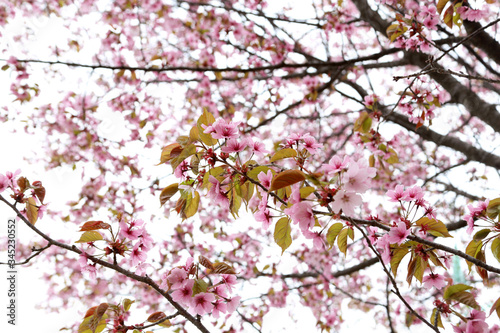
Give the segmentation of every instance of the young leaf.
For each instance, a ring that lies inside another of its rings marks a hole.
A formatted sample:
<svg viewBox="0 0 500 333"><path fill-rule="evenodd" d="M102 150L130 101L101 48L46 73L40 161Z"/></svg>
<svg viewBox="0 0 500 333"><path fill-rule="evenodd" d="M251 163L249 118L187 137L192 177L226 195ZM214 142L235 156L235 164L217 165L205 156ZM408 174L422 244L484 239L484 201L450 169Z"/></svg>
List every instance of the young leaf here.
<svg viewBox="0 0 500 333"><path fill-rule="evenodd" d="M201 265L211 270L213 270L213 265L210 260L205 257L201 255L200 255L198 260Z"/></svg>
<svg viewBox="0 0 500 333"><path fill-rule="evenodd" d="M196 146L193 144L191 144L184 148L178 156L170 162L173 169L174 170L186 159L192 155L196 153Z"/></svg>
<svg viewBox="0 0 500 333"><path fill-rule="evenodd" d="M195 196L193 198L190 192L184 208L181 212L181 217L184 219L191 217L197 213L200 199L200 196L198 191L194 192Z"/></svg>
<svg viewBox="0 0 500 333"><path fill-rule="evenodd" d="M127 298L126 297L123 301L123 307L125 311L129 311L130 308L133 303L135 303L135 301L133 301Z"/></svg>
<svg viewBox="0 0 500 333"><path fill-rule="evenodd" d="M223 262L217 262L213 264L213 273L218 274L236 274L236 273L233 268L229 265Z"/></svg>
<svg viewBox="0 0 500 333"><path fill-rule="evenodd" d="M196 279L194 284L193 287L193 296L202 292L206 292L208 287L208 284L202 279Z"/></svg>
<svg viewBox="0 0 500 333"><path fill-rule="evenodd" d="M440 312L436 309L438 308L434 308L431 315L430 322L432 325L443 328L444 330L443 322L442 324Z"/></svg>
<svg viewBox="0 0 500 333"><path fill-rule="evenodd" d="M344 227L345 226L341 223L339 222L334 224L328 229L328 230L326 238L328 243L330 246L331 249L334 244L335 240L340 232Z"/></svg>
<svg viewBox="0 0 500 333"><path fill-rule="evenodd" d="M493 255L497 260L499 263L500 261L500 238L496 237L492 242L491 247L491 251Z"/></svg>
<svg viewBox="0 0 500 333"><path fill-rule="evenodd" d="M340 232L337 239L337 244L339 248L340 251L344 253L344 255L346 255L347 247L347 238L350 228L345 228L340 231Z"/></svg>
<svg viewBox="0 0 500 333"><path fill-rule="evenodd" d="M99 232L95 231L85 231L81 236L79 240L74 243L85 243L97 241L103 239L102 235Z"/></svg>
<svg viewBox="0 0 500 333"><path fill-rule="evenodd" d="M474 234L473 238L475 241L482 240L487 237L491 230L489 229L481 229Z"/></svg>
<svg viewBox="0 0 500 333"><path fill-rule="evenodd" d="M409 252L409 248L407 247L404 247L400 248L396 248L393 252L393 254L390 261L391 269L394 276L396 276L397 272L397 270L401 261Z"/></svg>
<svg viewBox="0 0 500 333"><path fill-rule="evenodd" d="M472 289L472 287L462 284L455 284L457 285L452 285L447 287L444 292L443 297L445 300L449 300L455 293L465 291L471 289Z"/></svg>
<svg viewBox="0 0 500 333"><path fill-rule="evenodd" d="M454 237L449 234L449 233L444 223L440 221L435 219L431 219L427 217L423 217L421 218L415 222L417 226L425 227L430 234L436 237Z"/></svg>
<svg viewBox="0 0 500 333"><path fill-rule="evenodd" d="M214 146L217 142L217 140L212 138L212 134L204 133L205 129L202 125L204 125L208 126L214 123L215 122L215 118L214 117L211 113L206 110L205 109L202 115L201 115L197 121L198 134L200 138L203 143L209 146Z"/></svg>
<svg viewBox="0 0 500 333"><path fill-rule="evenodd" d="M160 203L162 207L171 197L177 193L178 189L178 183L174 183L164 188L160 194Z"/></svg>
<svg viewBox="0 0 500 333"><path fill-rule="evenodd" d="M472 240L468 245L466 248L466 254L467 254L475 258L476 258L477 253L480 252L483 244L484 243L480 240ZM467 261L467 264L469 268L469 273L470 271L472 266L472 262Z"/></svg>
<svg viewBox="0 0 500 333"><path fill-rule="evenodd" d="M105 313L109 306L108 303L101 303L96 309L89 323L89 327L92 332L96 332L99 325L100 326L101 324L101 320L102 320Z"/></svg>
<svg viewBox="0 0 500 333"><path fill-rule="evenodd" d="M182 149L179 143L173 143L163 148L161 155L160 164L162 164L169 161L174 158L178 157L179 155L182 151Z"/></svg>
<svg viewBox="0 0 500 333"><path fill-rule="evenodd" d="M90 221L86 222L81 226L79 231L99 230L100 229L108 229L112 226L111 225L102 221Z"/></svg>
<svg viewBox="0 0 500 333"><path fill-rule="evenodd" d="M38 218L38 207L36 206L36 202L34 198L30 197L26 202L26 213L28 221L33 225L35 224Z"/></svg>
<svg viewBox="0 0 500 333"><path fill-rule="evenodd" d="M500 320L500 298L498 298L494 303L492 307L491 308L489 315L490 315L494 312L492 311L496 311L497 316Z"/></svg>
<svg viewBox="0 0 500 333"><path fill-rule="evenodd" d="M274 191L280 189L284 187L289 186L298 182L305 180L305 175L302 171L298 170L287 170L277 174L273 179L269 191Z"/></svg>
<svg viewBox="0 0 500 333"><path fill-rule="evenodd" d="M280 246L282 249L282 255L286 249L290 246L292 242L291 233L291 227L289 221L287 217L282 217L284 218L279 219L276 224L274 233L274 237L276 244Z"/></svg>
<svg viewBox="0 0 500 333"><path fill-rule="evenodd" d="M297 151L294 149L290 148L286 148L278 151L274 154L270 160L271 163L281 159L295 157L297 156Z"/></svg>

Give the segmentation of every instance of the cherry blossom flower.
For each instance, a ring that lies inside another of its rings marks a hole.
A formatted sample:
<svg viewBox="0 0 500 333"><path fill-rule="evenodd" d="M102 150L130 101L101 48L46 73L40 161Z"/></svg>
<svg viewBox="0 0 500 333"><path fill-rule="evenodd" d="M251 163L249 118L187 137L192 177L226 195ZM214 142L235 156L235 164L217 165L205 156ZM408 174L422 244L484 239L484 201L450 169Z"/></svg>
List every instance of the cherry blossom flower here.
<svg viewBox="0 0 500 333"><path fill-rule="evenodd" d="M82 273L89 276L90 279L92 280L96 279L96 269L95 264L89 264L87 254L84 252L82 252L79 257L78 262L80 266Z"/></svg>
<svg viewBox="0 0 500 333"><path fill-rule="evenodd" d="M5 175L5 176L10 183L11 186L15 186L15 184L19 175L21 172L20 168L19 170L18 168L14 173L7 171Z"/></svg>
<svg viewBox="0 0 500 333"><path fill-rule="evenodd" d="M293 205L293 206L284 210L284 212L290 216L292 220L295 224L299 223L299 227L303 230L307 230L315 225L315 221L314 214L313 214L311 205L307 201L303 201Z"/></svg>
<svg viewBox="0 0 500 333"><path fill-rule="evenodd" d="M236 285L237 281L236 276L232 274L224 274L222 275L221 276L221 282L225 285L229 292L232 292L232 288Z"/></svg>
<svg viewBox="0 0 500 333"><path fill-rule="evenodd" d="M269 170L265 174L262 170L257 176L259 180L261 185L267 189L269 189L270 188L273 176L272 172L273 171ZM262 188L258 187L256 188L260 189Z"/></svg>
<svg viewBox="0 0 500 333"><path fill-rule="evenodd" d="M237 123L227 122L224 119L220 118L210 126L202 125L204 129L204 133L211 134L214 139L227 139L236 138L239 136L239 132L237 128L240 123L238 121Z"/></svg>
<svg viewBox="0 0 500 333"><path fill-rule="evenodd" d="M139 248L141 244L139 243L137 243L133 248L130 254L130 259L132 267L133 266L135 266L141 262L144 262L147 258L147 254L145 251L141 251Z"/></svg>
<svg viewBox="0 0 500 333"><path fill-rule="evenodd" d="M172 292L171 296L174 301L182 304L186 306L190 306L192 301L193 285L194 287L194 280L190 279L184 281L182 287Z"/></svg>
<svg viewBox="0 0 500 333"><path fill-rule="evenodd" d="M134 272L138 275L140 275L145 276L148 268L152 268L153 266L147 263L141 262L143 263L139 263L136 267L136 271Z"/></svg>
<svg viewBox="0 0 500 333"><path fill-rule="evenodd" d="M270 153L270 151L265 149L265 147L264 143L258 141L254 142L253 141L252 139L248 139L248 145L250 149L251 152L260 157L263 157L264 154L266 154Z"/></svg>
<svg viewBox="0 0 500 333"><path fill-rule="evenodd" d="M386 195L389 197L391 202L406 201L407 197L407 194L405 193L404 186L402 185L397 185L395 188L395 190L391 190L387 191Z"/></svg>
<svg viewBox="0 0 500 333"><path fill-rule="evenodd" d="M359 194L352 192L348 192L342 189L335 194L333 198L334 202L331 205L332 210L336 213L338 213L342 210L345 215L350 216L354 215L354 208L360 206L362 202L362 198Z"/></svg>
<svg viewBox="0 0 500 333"><path fill-rule="evenodd" d="M234 139L230 139L225 143L227 144L221 148L222 152L228 154L233 153L237 153L243 151L248 145L248 143L246 139L240 140Z"/></svg>
<svg viewBox="0 0 500 333"><path fill-rule="evenodd" d="M312 136L308 134L305 134L303 138L304 144L304 148L311 154L315 154L319 149L323 147L321 144L317 143L316 139Z"/></svg>
<svg viewBox="0 0 500 333"><path fill-rule="evenodd" d="M371 179L375 174L375 168L365 167L367 168L360 168L360 165L357 163L350 163L349 167L344 175L343 184L344 182L344 189L348 191L358 192L364 192L371 187Z"/></svg>
<svg viewBox="0 0 500 333"><path fill-rule="evenodd" d="M225 194L222 191L220 187L220 183L214 176L210 175L209 177L209 181L212 185L208 193L209 197L213 199L216 202L221 204L226 207L230 206L229 205L229 201Z"/></svg>
<svg viewBox="0 0 500 333"><path fill-rule="evenodd" d="M468 319L466 324L462 322L459 326L453 326L454 332L459 333L489 333L488 325L485 321L487 315L483 312L475 309L472 309L470 316L466 319Z"/></svg>
<svg viewBox="0 0 500 333"><path fill-rule="evenodd" d="M423 279L424 287L429 289L433 287L433 285L436 289L440 289L446 285L446 283L445 278L441 275L433 273L430 273L430 274L424 277Z"/></svg>
<svg viewBox="0 0 500 333"><path fill-rule="evenodd" d="M0 193L1 193L6 189L7 189L9 185L9 181L7 177L1 174L0 175Z"/></svg>
<svg viewBox="0 0 500 333"><path fill-rule="evenodd" d="M385 264L389 264L391 259L390 241L389 240L388 234L386 234L380 238L377 242L377 248L380 254L381 254L382 260Z"/></svg>
<svg viewBox="0 0 500 333"><path fill-rule="evenodd" d="M396 227L392 227L388 234L388 240L391 244L396 242L399 246L400 245L404 242L411 231L410 229L407 229L407 226L405 222L401 221L399 221Z"/></svg>
<svg viewBox="0 0 500 333"><path fill-rule="evenodd" d="M330 159L328 164L324 164L322 165L322 169L328 174L340 172L344 170L347 166L349 162L349 157L347 156L346 155L342 161L339 156L335 156Z"/></svg>
<svg viewBox="0 0 500 333"><path fill-rule="evenodd" d="M210 313L214 307L215 306L211 303L215 301L215 296L211 293L207 293L203 292L195 295L191 304L191 309L195 314L199 315L203 315L207 313Z"/></svg>
<svg viewBox="0 0 500 333"><path fill-rule="evenodd" d="M266 207L265 209L257 211L254 215L255 220L263 223L263 226L264 230L268 230L269 227L272 222L272 215L271 217L270 212Z"/></svg>
<svg viewBox="0 0 500 333"><path fill-rule="evenodd" d="M118 224L120 224L120 230L119 235L126 239L135 240L142 234L142 229L133 228L133 225L130 225L125 222L126 221L122 221Z"/></svg>
<svg viewBox="0 0 500 333"><path fill-rule="evenodd" d="M479 204L475 207L471 205L467 206L469 210L470 213L464 216L464 220L467 221L468 226L467 231L468 234L471 234L473 230L475 220L483 215L486 211L489 203L489 199L486 200L478 203Z"/></svg>
<svg viewBox="0 0 500 333"><path fill-rule="evenodd" d="M226 313L227 309L227 304L225 303L220 299L218 299L214 305L213 309L212 310L212 316L216 318L219 318L221 312L224 313Z"/></svg>
<svg viewBox="0 0 500 333"><path fill-rule="evenodd" d="M303 230L302 232L306 239L312 239L313 241L313 245L315 249L320 250L324 249L325 245L324 246L324 242L321 236L318 232L314 232L309 230Z"/></svg>
<svg viewBox="0 0 500 333"><path fill-rule="evenodd" d="M174 268L170 273L167 278L168 282L171 284L171 288L173 289L177 289L182 287L185 280L188 276L187 272L182 268Z"/></svg>
<svg viewBox="0 0 500 333"><path fill-rule="evenodd" d="M227 312L230 313L234 312L239 305L241 298L240 296L234 296L227 304Z"/></svg>
<svg viewBox="0 0 500 333"><path fill-rule="evenodd" d="M423 198L424 194L422 189L418 186L413 186L405 191L407 200L410 201L416 201Z"/></svg>

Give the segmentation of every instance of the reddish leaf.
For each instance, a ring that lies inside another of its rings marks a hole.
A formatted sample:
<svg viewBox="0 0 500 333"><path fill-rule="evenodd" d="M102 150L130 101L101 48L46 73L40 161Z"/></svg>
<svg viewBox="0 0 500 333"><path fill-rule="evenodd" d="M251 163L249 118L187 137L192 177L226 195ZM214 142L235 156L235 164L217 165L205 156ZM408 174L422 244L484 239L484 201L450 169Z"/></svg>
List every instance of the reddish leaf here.
<svg viewBox="0 0 500 333"><path fill-rule="evenodd" d="M199 258L199 263L203 266L209 269L213 270L214 268L213 264L205 257L200 255Z"/></svg>
<svg viewBox="0 0 500 333"><path fill-rule="evenodd" d="M165 313L160 311L159 311L150 315L147 319L148 322L153 322L151 323L157 322L167 317Z"/></svg>
<svg viewBox="0 0 500 333"><path fill-rule="evenodd" d="M277 174L273 179L269 191L274 191L280 189L284 187L289 186L298 182L305 180L305 175L302 171L298 170L287 170Z"/></svg>
<svg viewBox="0 0 500 333"><path fill-rule="evenodd" d="M108 229L112 226L111 225L102 221L89 221L85 223L80 227L80 231L98 230L101 229Z"/></svg>
<svg viewBox="0 0 500 333"><path fill-rule="evenodd" d="M26 202L26 213L28 221L33 225L35 224L38 218L38 209L40 209L36 206L36 202L34 198L30 197Z"/></svg>
<svg viewBox="0 0 500 333"><path fill-rule="evenodd" d="M218 262L213 264L213 273L218 274L236 274L236 273L233 268L229 265L225 263L222 262Z"/></svg>
<svg viewBox="0 0 500 333"><path fill-rule="evenodd" d="M177 193L178 189L178 183L174 183L164 188L160 194L160 203L162 207L171 197Z"/></svg>

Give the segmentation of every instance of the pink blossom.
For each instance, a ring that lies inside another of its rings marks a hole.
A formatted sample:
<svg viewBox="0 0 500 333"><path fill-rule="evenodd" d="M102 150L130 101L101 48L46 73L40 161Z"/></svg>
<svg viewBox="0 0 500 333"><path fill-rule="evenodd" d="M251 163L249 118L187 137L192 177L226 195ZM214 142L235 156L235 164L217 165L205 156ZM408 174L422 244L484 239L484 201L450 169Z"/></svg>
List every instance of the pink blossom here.
<svg viewBox="0 0 500 333"><path fill-rule="evenodd" d="M446 283L445 279L442 275L431 273L430 274L424 277L423 279L424 287L429 289L433 287L433 285L436 289L440 289L446 285Z"/></svg>
<svg viewBox="0 0 500 333"><path fill-rule="evenodd" d="M375 168L362 168L356 163L350 163L349 167L344 175L344 180L343 178L344 185L344 189L348 191L358 192L364 192L371 187L371 182L370 178L372 178L375 174L371 171ZM373 174L373 176L371 177L370 176Z"/></svg>
<svg viewBox="0 0 500 333"><path fill-rule="evenodd" d="M257 211L254 215L255 220L259 222L262 222L264 230L268 230L269 227L272 222L272 215L271 217L270 212L267 208L262 210Z"/></svg>
<svg viewBox="0 0 500 333"><path fill-rule="evenodd" d="M413 186L405 191L406 195L408 201L416 201L423 198L424 194L422 189L418 186Z"/></svg>
<svg viewBox="0 0 500 333"><path fill-rule="evenodd" d="M469 234L471 234L473 230L475 220L480 217L483 216L487 209L489 203L489 199L486 200L478 203L479 204L475 207L471 205L467 206L469 210L470 213L464 216L464 220L466 220L468 225L467 232Z"/></svg>
<svg viewBox="0 0 500 333"><path fill-rule="evenodd" d="M222 299L218 299L214 305L214 309L213 307L212 312L213 317L218 318L219 318L221 312L224 313L228 312L227 311L227 304L222 301Z"/></svg>
<svg viewBox="0 0 500 333"><path fill-rule="evenodd" d="M194 280L190 279L184 281L182 287L172 292L171 296L174 301L182 304L186 306L190 306L192 301L192 295L193 291L192 289L194 285Z"/></svg>
<svg viewBox="0 0 500 333"><path fill-rule="evenodd" d="M411 230L407 228L406 223L402 221L400 221L396 227L392 227L388 234L388 240L391 244L396 242L399 246L400 245L405 241Z"/></svg>
<svg viewBox="0 0 500 333"><path fill-rule="evenodd" d="M262 171L257 176L259 180L261 185L262 185L267 189L269 189L270 188L273 176L272 171L268 169L267 174ZM259 186L258 188L260 188Z"/></svg>
<svg viewBox="0 0 500 333"><path fill-rule="evenodd" d="M120 230L119 235L123 237L124 238L131 240L136 240L142 233L142 229L134 229L132 225L128 225L125 221L121 221L119 224L120 226Z"/></svg>
<svg viewBox="0 0 500 333"><path fill-rule="evenodd" d="M88 264L88 257L86 253L82 252L79 257L78 262L80 266L82 273L84 273L88 275L90 279L94 280L95 278L96 280L96 269L95 264Z"/></svg>
<svg viewBox="0 0 500 333"><path fill-rule="evenodd" d="M7 177L1 174L0 175L0 193L1 193L6 189L7 189L9 185L9 181Z"/></svg>
<svg viewBox="0 0 500 333"><path fill-rule="evenodd" d="M186 271L184 269L180 268L174 268L170 273L167 278L168 281L171 285L172 290L173 289L177 289L182 287L185 280L188 276Z"/></svg>
<svg viewBox="0 0 500 333"><path fill-rule="evenodd" d="M260 157L263 157L264 154L266 154L270 153L270 151L265 149L265 147L264 143L260 142L253 142L250 138L248 141L248 145L250 149L251 152Z"/></svg>
<svg viewBox="0 0 500 333"><path fill-rule="evenodd" d="M234 296L227 304L227 312L230 313L234 312L239 305L241 298L240 296Z"/></svg>
<svg viewBox="0 0 500 333"><path fill-rule="evenodd" d="M132 267L133 266L135 266L141 262L144 262L147 258L147 253L143 251L139 250L140 244L141 243L137 243L133 248L130 254L130 259Z"/></svg>
<svg viewBox="0 0 500 333"><path fill-rule="evenodd" d="M211 303L215 301L215 296L211 293L207 293L203 292L195 295L191 304L191 309L195 314L199 315L203 315L207 313L211 312L214 307L215 306Z"/></svg>
<svg viewBox="0 0 500 333"><path fill-rule="evenodd" d="M202 125L204 129L204 133L211 134L214 139L225 139L238 138L239 132L237 128L240 123L226 122L224 119L220 118L210 126Z"/></svg>
<svg viewBox="0 0 500 333"><path fill-rule="evenodd" d="M5 175L7 179L10 183L11 186L15 186L15 184L19 175L21 172L20 168L19 170L18 168L14 173L7 171Z"/></svg>
<svg viewBox="0 0 500 333"><path fill-rule="evenodd" d="M404 186L402 185L397 185L394 191L392 190L387 191L386 195L389 197L391 202L406 201L407 197L407 194L405 193Z"/></svg>
<svg viewBox="0 0 500 333"><path fill-rule="evenodd" d="M241 140L235 139L229 139L226 143L226 145L222 147L221 151L228 154L233 153L237 153L243 151L248 145L248 143L246 139Z"/></svg>
<svg viewBox="0 0 500 333"><path fill-rule="evenodd" d="M335 173L343 171L347 166L349 162L349 157L347 156L344 157L343 161L337 156L335 156L330 159L328 164L324 164L323 163L322 168L325 172L329 174L331 173Z"/></svg>
<svg viewBox="0 0 500 333"><path fill-rule="evenodd" d="M292 207L285 209L285 213L289 215L294 223L299 223L299 227L303 230L307 230L315 225L315 221L314 214L313 214L311 205L307 201L303 201L293 205Z"/></svg>
<svg viewBox="0 0 500 333"><path fill-rule="evenodd" d="M189 169L189 162L186 160L184 160L178 165L174 171L174 175L178 178L182 179L186 179L186 173Z"/></svg>
<svg viewBox="0 0 500 333"><path fill-rule="evenodd" d="M391 251L390 247L389 234L386 234L377 240L377 248L380 254L381 254L382 260L385 264L389 264L391 259Z"/></svg>
<svg viewBox="0 0 500 333"><path fill-rule="evenodd" d="M231 274L224 274L220 277L222 278L221 282L223 282L226 287L229 291L230 292L232 292L232 288L236 285L237 281L236 276Z"/></svg>
<svg viewBox="0 0 500 333"><path fill-rule="evenodd" d="M323 240L321 236L318 232L313 232L309 230L302 230L303 234L304 235L306 239L312 239L313 241L313 245L315 249L320 250L324 249L324 244Z"/></svg>
<svg viewBox="0 0 500 333"><path fill-rule="evenodd" d="M304 144L304 148L311 154L315 154L318 150L318 149L323 147L321 144L317 143L316 139L312 136L308 134L305 134L303 138Z"/></svg>
<svg viewBox="0 0 500 333"><path fill-rule="evenodd" d="M153 266L147 263L141 262L143 263L139 263L136 267L136 271L134 272L138 275L140 275L145 276L148 268L152 268Z"/></svg>
<svg viewBox="0 0 500 333"><path fill-rule="evenodd" d="M213 199L216 203L219 203L226 207L230 206L229 205L229 200L226 196L222 191L220 187L220 183L214 176L210 175L209 177L209 181L212 185L208 193L208 196Z"/></svg>
<svg viewBox="0 0 500 333"><path fill-rule="evenodd" d="M334 212L339 214L341 209L345 215L350 216L354 215L354 208L360 206L362 202L362 199L360 195L353 192L348 192L342 189L337 192L333 198L334 202L331 205L331 207Z"/></svg>

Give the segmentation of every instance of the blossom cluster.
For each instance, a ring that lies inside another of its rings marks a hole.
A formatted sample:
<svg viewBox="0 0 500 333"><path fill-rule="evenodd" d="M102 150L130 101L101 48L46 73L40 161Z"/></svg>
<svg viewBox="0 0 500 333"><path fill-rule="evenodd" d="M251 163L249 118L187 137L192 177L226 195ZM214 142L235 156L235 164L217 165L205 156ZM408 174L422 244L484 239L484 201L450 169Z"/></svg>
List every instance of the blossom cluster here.
<svg viewBox="0 0 500 333"><path fill-rule="evenodd" d="M188 308L191 313L197 315L203 315L211 313L215 318L219 318L221 313L230 313L234 312L238 305L241 298L240 296L228 297L236 283L236 276L231 274L222 274L214 281L213 285L209 286L201 279L197 279L197 268L194 264L191 256L184 266L176 267L162 275L162 279L161 288L171 292L171 296L174 301Z"/></svg>

